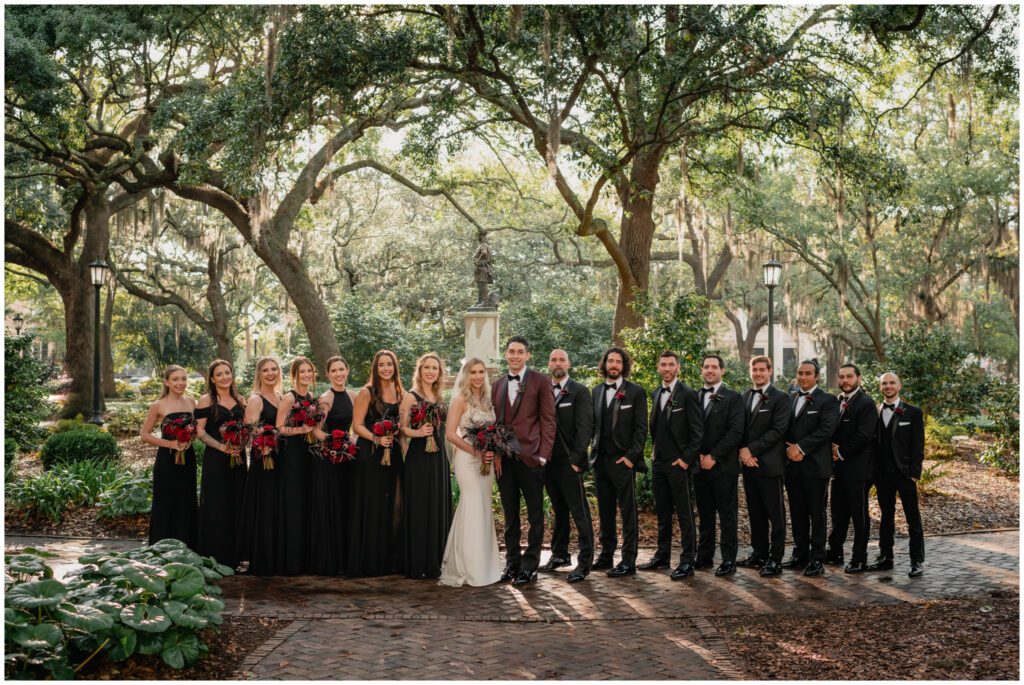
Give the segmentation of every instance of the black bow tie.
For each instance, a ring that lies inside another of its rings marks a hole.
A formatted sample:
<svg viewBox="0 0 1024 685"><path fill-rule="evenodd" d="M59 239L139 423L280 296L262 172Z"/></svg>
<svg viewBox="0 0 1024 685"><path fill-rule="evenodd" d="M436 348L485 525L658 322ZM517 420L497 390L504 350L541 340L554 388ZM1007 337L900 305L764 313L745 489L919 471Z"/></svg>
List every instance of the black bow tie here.
<svg viewBox="0 0 1024 685"><path fill-rule="evenodd" d="M663 386L661 389L661 392L662 394L671 392L671 387L667 387Z"/></svg>
<svg viewBox="0 0 1024 685"><path fill-rule="evenodd" d="M752 394L759 394L763 396L765 391L761 389L757 388L752 388L751 391Z"/></svg>
<svg viewBox="0 0 1024 685"><path fill-rule="evenodd" d="M553 387L553 390L561 390L562 386L558 383L554 383L552 387Z"/></svg>
<svg viewBox="0 0 1024 685"><path fill-rule="evenodd" d="M812 392L813 391L799 391L799 396L802 397L809 397Z"/></svg>
<svg viewBox="0 0 1024 685"><path fill-rule="evenodd" d="M703 387L700 392L700 394L702 394L714 392L714 388L712 387Z"/></svg>
<svg viewBox="0 0 1024 685"><path fill-rule="evenodd" d="M896 406L896 404L883 403L882 407L884 411L884 409L888 409L893 410Z"/></svg>
<svg viewBox="0 0 1024 685"><path fill-rule="evenodd" d="M614 383L605 383L605 386L606 390L615 388L618 386Z"/></svg>
<svg viewBox="0 0 1024 685"><path fill-rule="evenodd" d="M521 380L519 375L508 375L508 381L510 382L514 380L518 382L519 381Z"/></svg>

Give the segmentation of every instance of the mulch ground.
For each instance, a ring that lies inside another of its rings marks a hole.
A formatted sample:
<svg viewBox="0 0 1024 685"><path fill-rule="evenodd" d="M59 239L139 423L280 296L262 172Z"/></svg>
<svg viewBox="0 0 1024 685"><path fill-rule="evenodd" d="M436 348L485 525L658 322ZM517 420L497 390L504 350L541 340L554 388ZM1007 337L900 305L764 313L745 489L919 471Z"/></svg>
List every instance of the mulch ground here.
<svg viewBox="0 0 1024 685"><path fill-rule="evenodd" d="M1019 595L1006 593L998 596L945 599L930 602L834 609L818 617L771 615L712 619L747 679L816 680L820 679L865 680L937 679L948 680L1019 680Z"/></svg>
<svg viewBox="0 0 1024 685"><path fill-rule="evenodd" d="M247 655L291 621L249 616L224 616L224 622L218 630L205 630L202 637L209 649L207 657L182 670L175 670L163 662L158 655L133 657L127 661L117 663L105 660L90 664L78 674L78 678L99 680L225 680L233 678Z"/></svg>

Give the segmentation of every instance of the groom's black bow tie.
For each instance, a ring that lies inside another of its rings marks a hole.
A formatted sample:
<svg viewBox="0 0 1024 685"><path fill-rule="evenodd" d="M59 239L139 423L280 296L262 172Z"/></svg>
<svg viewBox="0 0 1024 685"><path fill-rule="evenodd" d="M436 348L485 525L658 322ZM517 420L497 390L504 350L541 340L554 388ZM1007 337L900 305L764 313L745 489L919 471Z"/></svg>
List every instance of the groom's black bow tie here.
<svg viewBox="0 0 1024 685"><path fill-rule="evenodd" d="M511 374L507 377L509 382L513 381L513 380L517 381L517 382L521 380L519 375L511 375Z"/></svg>

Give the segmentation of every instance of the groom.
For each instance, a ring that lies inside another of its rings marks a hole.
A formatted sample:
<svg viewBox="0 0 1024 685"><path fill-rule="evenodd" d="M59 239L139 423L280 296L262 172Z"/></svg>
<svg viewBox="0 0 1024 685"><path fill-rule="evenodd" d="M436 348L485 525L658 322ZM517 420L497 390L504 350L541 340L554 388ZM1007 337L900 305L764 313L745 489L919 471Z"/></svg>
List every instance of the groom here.
<svg viewBox="0 0 1024 685"><path fill-rule="evenodd" d="M492 401L498 421L514 433L520 444L520 458L502 463L498 482L505 522L506 567L502 577L503 581L511 580L514 585L526 585L536 578L544 529L543 495L544 479L544 465L551 457L556 431L555 408L550 384L544 375L526 368L530 355L528 341L523 336L512 336L506 346L505 355L508 366L508 374L499 378L492 387ZM520 539L520 496L526 501L529 526L527 551L522 553Z"/></svg>

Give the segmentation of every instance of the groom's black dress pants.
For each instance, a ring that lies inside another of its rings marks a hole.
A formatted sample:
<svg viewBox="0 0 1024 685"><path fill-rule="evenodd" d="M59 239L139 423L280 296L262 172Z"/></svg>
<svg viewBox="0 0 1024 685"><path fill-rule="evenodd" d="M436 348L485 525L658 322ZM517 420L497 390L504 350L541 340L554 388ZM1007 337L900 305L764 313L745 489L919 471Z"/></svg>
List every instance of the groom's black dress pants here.
<svg viewBox="0 0 1024 685"><path fill-rule="evenodd" d="M569 558L570 515L576 527L579 541L579 552L577 563L581 569L590 569L593 558L593 531L590 511L583 485L583 473L573 471L568 456L556 453L545 467L545 480L554 516L554 523L551 539L552 557Z"/></svg>
<svg viewBox="0 0 1024 685"><path fill-rule="evenodd" d="M544 466L530 467L517 460L513 460L502 463L502 475L497 479L505 519L504 536L506 548L506 567L532 573L538 569L544 532L543 493L544 489ZM526 501L529 526L528 537L528 545L524 555L521 549L520 496Z"/></svg>

